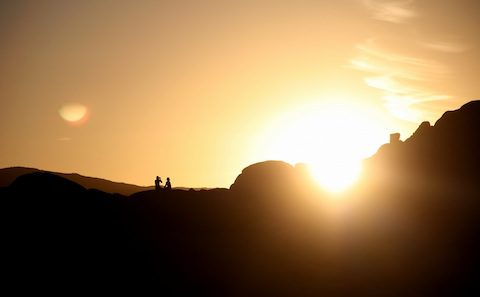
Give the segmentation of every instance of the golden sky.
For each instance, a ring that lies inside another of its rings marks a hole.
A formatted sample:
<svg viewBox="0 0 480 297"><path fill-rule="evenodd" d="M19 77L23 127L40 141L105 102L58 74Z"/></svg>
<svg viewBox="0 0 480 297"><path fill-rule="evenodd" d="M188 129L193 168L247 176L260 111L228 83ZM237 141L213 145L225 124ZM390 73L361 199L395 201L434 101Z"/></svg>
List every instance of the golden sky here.
<svg viewBox="0 0 480 297"><path fill-rule="evenodd" d="M415 0L263 1L208 1L19 1L0 1L0 167L19 165L63 172L72 172L142 185L151 185L155 176L170 177L174 186L228 187L243 168L255 162L272 159L314 163L318 167L332 168L331 160L357 160L373 154L379 145L388 141L389 133L400 132L405 140L423 120L436 121L445 110L457 108L480 95L479 22L480 5L478 1Z"/></svg>

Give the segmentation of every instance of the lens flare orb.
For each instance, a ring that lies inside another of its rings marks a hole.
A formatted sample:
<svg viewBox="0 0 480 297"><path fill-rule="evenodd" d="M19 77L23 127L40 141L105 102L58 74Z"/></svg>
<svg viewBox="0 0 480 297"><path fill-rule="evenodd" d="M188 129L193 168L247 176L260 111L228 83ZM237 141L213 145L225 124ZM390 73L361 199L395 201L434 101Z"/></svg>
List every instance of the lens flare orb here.
<svg viewBox="0 0 480 297"><path fill-rule="evenodd" d="M86 106L78 103L69 103L64 105L60 108L58 112L62 119L71 124L75 124L77 125L82 124L86 121L88 114L88 110Z"/></svg>

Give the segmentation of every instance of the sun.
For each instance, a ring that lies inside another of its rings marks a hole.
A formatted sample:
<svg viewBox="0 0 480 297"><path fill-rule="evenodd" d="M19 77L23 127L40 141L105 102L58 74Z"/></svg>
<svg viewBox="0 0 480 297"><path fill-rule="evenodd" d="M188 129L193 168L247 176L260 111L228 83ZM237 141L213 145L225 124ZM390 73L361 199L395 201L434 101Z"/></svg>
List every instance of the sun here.
<svg viewBox="0 0 480 297"><path fill-rule="evenodd" d="M384 143L385 133L384 128L381 124L381 119L368 107L353 103L329 102L327 103L303 106L287 112L276 120L269 129L267 140L268 154L276 159L284 160L291 163L307 163L314 178L321 187L331 192L340 192L347 189L356 182L361 173L361 164L363 159L373 154L380 144Z"/></svg>
<svg viewBox="0 0 480 297"><path fill-rule="evenodd" d="M310 164L310 171L316 181L327 190L334 193L342 192L351 186L359 178L361 171L361 162L358 160L346 160L334 155L329 159L325 159L318 163Z"/></svg>

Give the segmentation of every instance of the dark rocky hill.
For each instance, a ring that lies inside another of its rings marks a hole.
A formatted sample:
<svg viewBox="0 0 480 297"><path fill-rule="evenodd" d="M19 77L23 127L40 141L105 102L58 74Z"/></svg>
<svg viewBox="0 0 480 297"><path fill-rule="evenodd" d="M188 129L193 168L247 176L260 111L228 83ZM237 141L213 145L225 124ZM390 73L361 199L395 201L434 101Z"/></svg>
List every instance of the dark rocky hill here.
<svg viewBox="0 0 480 297"><path fill-rule="evenodd" d="M124 195L130 195L137 192L153 189L153 187L144 187L126 183L114 182L104 179L84 176L74 173L63 173L46 171L33 168L21 167L12 167L0 169L0 187L5 187L9 185L18 177L25 174L36 172L45 172L53 174L75 182L88 189L97 189L109 193L116 193Z"/></svg>

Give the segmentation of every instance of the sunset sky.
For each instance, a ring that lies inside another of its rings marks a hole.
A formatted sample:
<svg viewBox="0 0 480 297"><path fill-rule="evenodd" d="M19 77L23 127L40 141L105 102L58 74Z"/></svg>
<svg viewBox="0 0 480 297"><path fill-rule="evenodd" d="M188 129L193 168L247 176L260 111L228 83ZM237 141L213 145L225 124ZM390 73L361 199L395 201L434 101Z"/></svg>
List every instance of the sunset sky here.
<svg viewBox="0 0 480 297"><path fill-rule="evenodd" d="M354 163L374 153L380 144L387 142L390 133L399 132L405 140L424 119L434 123L446 110L459 108L463 104L480 96L480 26L479 21L480 1L412 0L387 1L365 0L230 1L226 0L180 1L0 1L0 167L23 166L63 172L71 172L141 185L152 185L156 175L171 178L173 186L208 187L229 187L243 168L255 162L274 159L292 163L307 162L321 172L324 167L330 172L343 163Z"/></svg>

